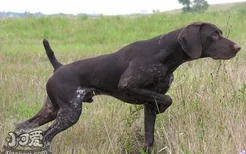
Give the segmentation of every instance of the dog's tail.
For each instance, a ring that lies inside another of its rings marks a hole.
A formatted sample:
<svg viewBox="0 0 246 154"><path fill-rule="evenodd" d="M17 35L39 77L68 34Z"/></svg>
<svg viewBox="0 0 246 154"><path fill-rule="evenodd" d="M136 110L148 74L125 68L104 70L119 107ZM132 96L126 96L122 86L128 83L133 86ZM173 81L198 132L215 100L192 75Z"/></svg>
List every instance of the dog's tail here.
<svg viewBox="0 0 246 154"><path fill-rule="evenodd" d="M53 67L54 68L54 72L64 64L61 64L56 58L53 51L50 46L48 40L44 39L43 42L44 47L46 51L47 57L48 55L49 60Z"/></svg>

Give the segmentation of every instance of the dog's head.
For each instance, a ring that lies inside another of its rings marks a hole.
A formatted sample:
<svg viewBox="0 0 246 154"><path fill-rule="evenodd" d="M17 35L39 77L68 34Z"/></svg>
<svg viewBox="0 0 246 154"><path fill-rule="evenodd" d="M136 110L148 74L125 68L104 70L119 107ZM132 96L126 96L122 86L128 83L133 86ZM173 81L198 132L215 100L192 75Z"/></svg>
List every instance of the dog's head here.
<svg viewBox="0 0 246 154"><path fill-rule="evenodd" d="M181 46L185 53L193 59L196 59L204 57L210 57L214 59L229 59L235 56L241 48L239 45L230 40L223 37L222 35L222 31L217 27L214 24L202 22L196 22L189 25L182 30L178 36L178 40Z"/></svg>

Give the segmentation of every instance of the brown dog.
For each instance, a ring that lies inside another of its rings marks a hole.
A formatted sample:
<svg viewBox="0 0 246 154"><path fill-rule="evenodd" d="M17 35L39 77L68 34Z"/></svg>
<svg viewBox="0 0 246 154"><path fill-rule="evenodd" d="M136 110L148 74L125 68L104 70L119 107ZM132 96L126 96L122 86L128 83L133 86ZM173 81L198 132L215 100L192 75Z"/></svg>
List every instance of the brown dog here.
<svg viewBox="0 0 246 154"><path fill-rule="evenodd" d="M45 142L50 143L55 136L60 132L68 128L77 122L82 111L82 102L93 102L93 96L102 94L112 96L128 103L135 104L144 104L145 144L147 151L151 153L154 140L154 130L156 115L165 111L172 103L171 97L165 94L168 90L173 80L173 73L177 67L185 62L201 58L210 57L214 59L229 59L235 56L240 49L240 46L222 36L222 31L214 25L210 23L200 22L190 24L186 27L153 38L148 40L138 41L127 46L114 53L77 61L70 64L64 65L58 62L46 39L43 43L50 61L55 69L54 74L49 80L47 84L47 88L48 98L43 108L32 118L18 125L16 131L23 129L28 129L33 128L54 120L54 122L44 133Z"/></svg>

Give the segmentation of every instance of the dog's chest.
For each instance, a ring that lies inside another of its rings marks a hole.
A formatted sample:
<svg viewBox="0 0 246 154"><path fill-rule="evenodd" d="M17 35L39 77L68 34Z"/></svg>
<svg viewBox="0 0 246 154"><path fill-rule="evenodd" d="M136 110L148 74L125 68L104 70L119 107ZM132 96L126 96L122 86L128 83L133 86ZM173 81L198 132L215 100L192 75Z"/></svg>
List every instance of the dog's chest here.
<svg viewBox="0 0 246 154"><path fill-rule="evenodd" d="M170 74L166 74L164 78L160 80L158 80L160 81L148 89L161 93L166 93L169 89L173 81L174 77L172 73Z"/></svg>

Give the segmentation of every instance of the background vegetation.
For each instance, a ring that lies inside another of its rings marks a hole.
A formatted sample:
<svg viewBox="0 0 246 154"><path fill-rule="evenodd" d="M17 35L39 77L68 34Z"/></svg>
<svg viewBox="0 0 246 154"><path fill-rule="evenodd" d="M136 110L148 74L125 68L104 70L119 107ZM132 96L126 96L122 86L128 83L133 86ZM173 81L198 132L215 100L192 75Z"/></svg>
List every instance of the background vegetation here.
<svg viewBox="0 0 246 154"><path fill-rule="evenodd" d="M155 137L155 148L161 153L209 154L222 153L227 154L238 153L246 148L246 42L246 10L246 5L242 3L228 8L199 14L159 13L141 16L118 16L91 18L84 16L70 18L66 17L16 18L0 19L0 142L0 148L4 145L8 132L14 130L15 124L32 116L40 109L46 95L45 88L46 81L52 74L53 69L46 56L42 44L42 38L48 38L59 60L64 63L68 63L83 58L91 57L107 53L111 53L132 42L153 37L187 25L195 21L205 21L214 23L223 30L224 35L241 45L242 49L236 57L227 61L215 61L208 58L186 63L179 67L175 73L175 80L168 94L173 98L173 104L165 113L158 116L156 126ZM100 96L91 104L84 104L82 115L78 123L55 138L52 145L52 153L57 154L77 153L82 154L108 154L131 153L140 149L143 144L143 111L141 107L127 104L107 96ZM41 128L47 128L49 124Z"/></svg>
<svg viewBox="0 0 246 154"><path fill-rule="evenodd" d="M205 0L196 0L190 1L192 0L178 0L180 4L184 5L183 6L182 10L184 11L182 12L199 12L207 10L207 9L209 5L207 1Z"/></svg>

